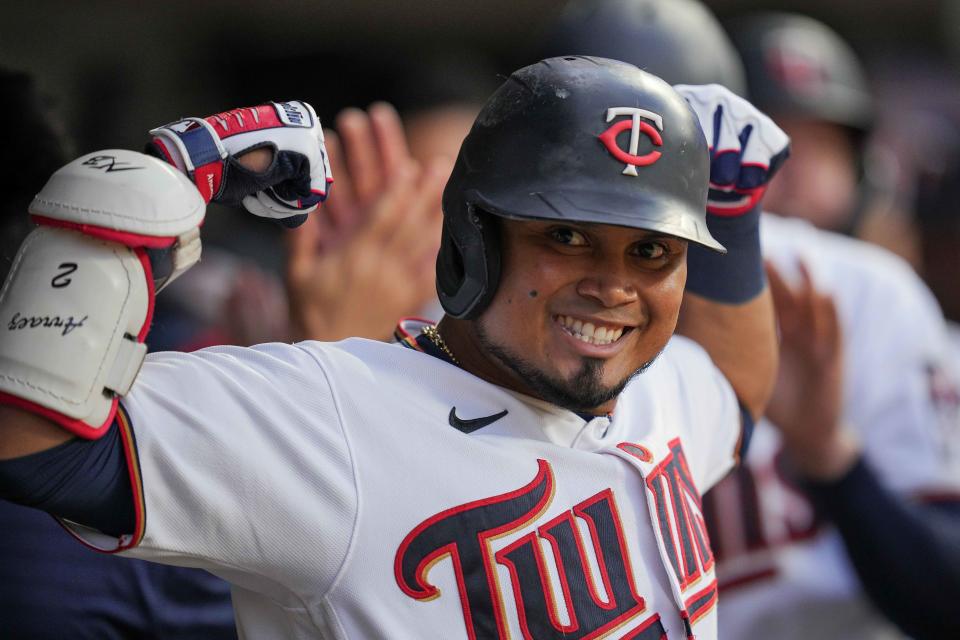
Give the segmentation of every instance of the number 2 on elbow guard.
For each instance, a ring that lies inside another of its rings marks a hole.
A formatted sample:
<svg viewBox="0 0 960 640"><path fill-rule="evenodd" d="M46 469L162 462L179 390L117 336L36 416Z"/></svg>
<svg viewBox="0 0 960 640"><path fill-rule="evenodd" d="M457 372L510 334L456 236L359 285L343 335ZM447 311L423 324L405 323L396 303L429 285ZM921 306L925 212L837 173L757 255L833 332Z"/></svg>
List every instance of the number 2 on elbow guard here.
<svg viewBox="0 0 960 640"><path fill-rule="evenodd" d="M78 269L78 264L66 262L61 264L57 267L60 271L51 279L51 286L54 288L62 288L67 286L73 281L68 276L73 273Z"/></svg>

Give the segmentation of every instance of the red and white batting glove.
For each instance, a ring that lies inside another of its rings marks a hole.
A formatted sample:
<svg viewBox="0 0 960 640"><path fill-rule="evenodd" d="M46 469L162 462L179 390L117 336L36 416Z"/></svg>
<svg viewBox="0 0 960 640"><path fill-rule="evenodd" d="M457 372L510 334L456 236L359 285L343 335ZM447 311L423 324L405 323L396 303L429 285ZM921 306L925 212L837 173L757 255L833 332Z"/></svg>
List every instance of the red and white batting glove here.
<svg viewBox="0 0 960 640"><path fill-rule="evenodd" d="M697 115L710 148L710 184L707 207L708 213L720 216L739 216L757 207L771 179L789 155L789 137L768 117L747 101L720 85L675 85L674 89L685 98Z"/></svg>
<svg viewBox="0 0 960 640"><path fill-rule="evenodd" d="M298 226L326 197L332 178L321 126L311 105L301 101L289 101L235 109L203 118L185 118L151 130L152 140L147 146L147 152L167 160L189 176L205 200L230 205L241 205L255 215L273 219L288 227ZM274 154L270 166L262 172L254 172L242 166L237 159L243 153L262 148L270 148Z"/></svg>

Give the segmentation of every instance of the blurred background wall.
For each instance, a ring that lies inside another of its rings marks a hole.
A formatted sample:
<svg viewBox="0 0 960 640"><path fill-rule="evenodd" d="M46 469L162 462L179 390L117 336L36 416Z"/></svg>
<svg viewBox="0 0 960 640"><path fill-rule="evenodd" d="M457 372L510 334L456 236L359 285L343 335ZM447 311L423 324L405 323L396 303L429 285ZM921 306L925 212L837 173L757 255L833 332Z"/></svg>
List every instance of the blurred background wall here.
<svg viewBox="0 0 960 640"><path fill-rule="evenodd" d="M455 63L458 57L483 56L492 80L532 60L540 31L564 4L556 0L278 0L267 2L225 0L144 2L39 0L34 2L5 2L0 13L0 67L30 72L74 146L74 154L107 147L141 148L147 128L186 115L201 115L271 99L301 98L312 102L328 125L339 108L350 105L364 106L377 99L394 100L402 110L417 100L405 90L420 83L425 58ZM908 115L918 108L929 108L960 122L960 0L707 0L722 20L755 10L770 9L802 12L826 22L846 38L864 59L879 100L882 133L891 156L907 163L917 141ZM279 252L264 250L262 235L276 232L246 218L224 232L242 252L246 233L254 258L272 268L278 266ZM211 217L206 240L217 243L218 223Z"/></svg>
<svg viewBox="0 0 960 640"><path fill-rule="evenodd" d="M406 56L455 47L479 50L492 56L497 71L504 74L527 61L539 31L563 4L554 0L273 0L269 2L226 0L144 2L5 1L0 18L0 65L34 73L75 139L78 153L107 145L136 146L143 141L145 127L186 114L199 114L270 98L302 97L314 102L327 120L339 107L391 96L404 81ZM847 38L864 57L877 85L902 82L901 74L930 74L955 67L960 60L960 1L956 0L707 0L721 19L757 9L779 9L803 12L826 22ZM941 81L928 88L924 99L939 99L946 88ZM901 91L888 94L890 100L909 97Z"/></svg>

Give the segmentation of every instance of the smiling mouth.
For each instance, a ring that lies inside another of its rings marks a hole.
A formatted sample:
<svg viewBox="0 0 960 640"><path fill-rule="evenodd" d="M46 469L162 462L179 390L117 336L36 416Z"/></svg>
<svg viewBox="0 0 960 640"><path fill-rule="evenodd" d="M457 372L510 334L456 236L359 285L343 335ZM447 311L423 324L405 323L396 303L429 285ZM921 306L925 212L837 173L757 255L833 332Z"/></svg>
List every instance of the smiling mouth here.
<svg viewBox="0 0 960 640"><path fill-rule="evenodd" d="M575 338L587 343L600 346L612 344L620 339L632 330L631 326L586 322L566 315L557 315L553 317L561 328Z"/></svg>

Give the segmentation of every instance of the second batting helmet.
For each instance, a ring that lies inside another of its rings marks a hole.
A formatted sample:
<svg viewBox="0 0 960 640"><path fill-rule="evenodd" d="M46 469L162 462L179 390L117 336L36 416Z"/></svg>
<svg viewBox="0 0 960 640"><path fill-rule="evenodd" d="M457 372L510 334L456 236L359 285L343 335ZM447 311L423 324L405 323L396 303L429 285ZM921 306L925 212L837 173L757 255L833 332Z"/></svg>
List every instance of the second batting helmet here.
<svg viewBox="0 0 960 640"><path fill-rule="evenodd" d="M499 234L495 218L563 220L609 224L658 231L724 251L707 229L705 209L709 175L708 147L697 118L684 99L665 82L626 63L602 58L570 56L544 60L514 72L486 103L464 141L443 195L443 235L437 263L437 290L444 309L453 317L472 318L480 314L494 296L500 275Z"/></svg>
<svg viewBox="0 0 960 640"><path fill-rule="evenodd" d="M573 54L599 56L625 61L662 78L672 84L720 84L741 96L747 95L743 68L736 49L722 27L707 7L697 0L572 0L546 34L544 48L546 56Z"/></svg>
<svg viewBox="0 0 960 640"><path fill-rule="evenodd" d="M874 116L871 97L864 71L854 51L840 36L824 24L806 16L786 13L765 12L744 17L730 24L733 40L741 53L747 76L749 99L759 108L772 115L796 115L844 126L857 135L865 134L872 126Z"/></svg>

